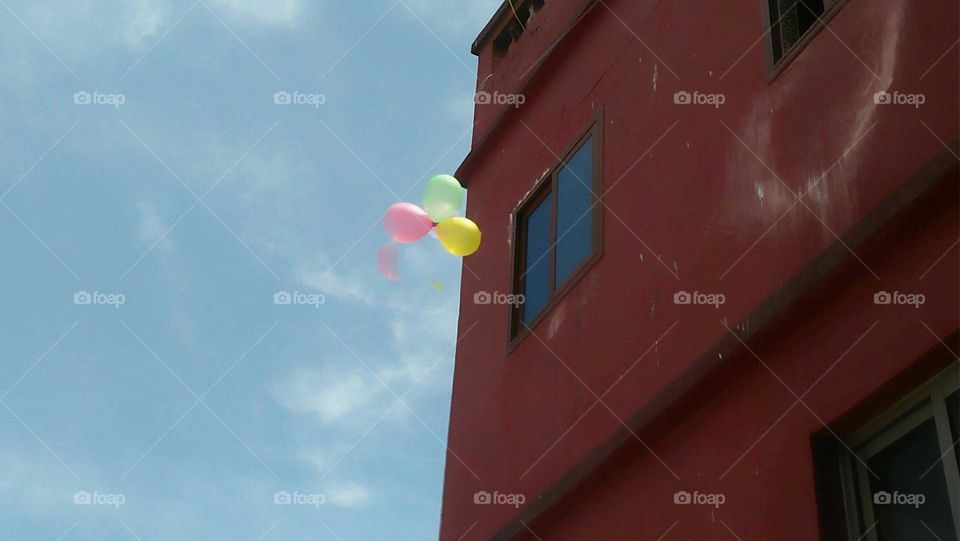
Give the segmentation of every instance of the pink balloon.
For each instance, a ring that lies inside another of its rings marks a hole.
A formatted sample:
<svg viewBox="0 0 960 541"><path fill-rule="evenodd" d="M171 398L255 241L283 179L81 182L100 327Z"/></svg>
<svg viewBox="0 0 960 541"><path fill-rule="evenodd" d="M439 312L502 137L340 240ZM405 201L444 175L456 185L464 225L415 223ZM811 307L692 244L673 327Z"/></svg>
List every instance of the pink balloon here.
<svg viewBox="0 0 960 541"><path fill-rule="evenodd" d="M396 267L396 258L397 244L389 243L383 246L379 251L376 258L377 267L380 273L387 279L393 281L399 281L399 276Z"/></svg>
<svg viewBox="0 0 960 541"><path fill-rule="evenodd" d="M383 222L384 229L389 237L394 241L400 243L411 243L421 238L431 230L434 225L425 210L411 203L398 203L391 206L384 215Z"/></svg>

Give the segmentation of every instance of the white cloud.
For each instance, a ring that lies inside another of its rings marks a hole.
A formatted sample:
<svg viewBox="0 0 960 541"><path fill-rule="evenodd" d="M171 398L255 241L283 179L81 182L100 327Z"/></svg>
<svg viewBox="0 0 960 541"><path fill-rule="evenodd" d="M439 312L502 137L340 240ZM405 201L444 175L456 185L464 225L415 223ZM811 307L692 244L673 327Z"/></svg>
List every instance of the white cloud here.
<svg viewBox="0 0 960 541"><path fill-rule="evenodd" d="M305 286L319 291L332 298L345 301L358 302L370 306L374 304L374 298L369 287L361 279L354 277L347 277L340 274L335 270L319 270L312 268L302 268L298 271L300 280Z"/></svg>
<svg viewBox="0 0 960 541"><path fill-rule="evenodd" d="M357 483L347 483L340 485L335 485L328 489L325 495L327 502L339 507L350 508L354 508L362 506L370 500L371 496L369 490Z"/></svg>
<svg viewBox="0 0 960 541"><path fill-rule="evenodd" d="M381 428L402 428L408 426L419 426L410 410L395 402L396 398L384 385L403 397L404 402L417 411L416 401L423 399L424 394L449 385L449 373L440 367L454 355L452 347L457 325L457 306L447 297L424 297L421 292L411 291L388 298L382 305L389 311L384 318L386 325L377 348L386 346L386 350L373 355L364 343L349 343L376 375L370 373L346 352L333 366L350 366L342 369L299 368L272 385L275 398L284 407L293 413L310 415L324 426L324 438L316 439L316 427L309 428L304 434L298 458L322 474L338 460L357 436L379 419ZM362 491L347 491L343 502L357 502Z"/></svg>
<svg viewBox="0 0 960 541"><path fill-rule="evenodd" d="M0 460L5 465L0 471L0 502L6 511L37 515L45 514L51 509L57 509L67 496L77 490L70 481L71 479L55 460L51 457L22 453L6 448L0 448Z"/></svg>
<svg viewBox="0 0 960 541"><path fill-rule="evenodd" d="M383 368L380 372L380 377L390 385L399 384L403 388L420 380L417 386L429 387L432 381L428 379L432 367L442 360L442 356L453 356L453 350L449 348L456 334L458 317L456 306L426 303L420 300L404 302L397 300L390 301L389 306L394 315L389 324L391 332L392 347L397 353L397 361Z"/></svg>
<svg viewBox="0 0 960 541"><path fill-rule="evenodd" d="M193 1L171 0L74 0L63 2L31 0L27 2L10 2L10 7L29 30L22 27L17 20L11 17L0 36L0 44L11 50L13 61L23 58L46 67L47 72L60 76L63 68L56 62L52 62L45 48L36 46L34 34L47 46L83 77L84 63L103 59L106 54L145 51L184 14ZM305 0L206 0L207 5L220 17L229 22L262 27L293 27L305 13ZM184 18L207 18L212 25L221 26L198 4ZM10 39L20 40L30 46L10 48Z"/></svg>
<svg viewBox="0 0 960 541"><path fill-rule="evenodd" d="M226 11L227 15L243 22L271 26L293 26L304 12L304 0L208 0L212 8Z"/></svg>
<svg viewBox="0 0 960 541"><path fill-rule="evenodd" d="M145 249L157 244L154 248L160 248L169 249L172 245L172 241L169 235L164 235L167 231L169 227L162 219L153 204L148 202L142 202L136 205L140 215L138 235L138 239Z"/></svg>
<svg viewBox="0 0 960 541"><path fill-rule="evenodd" d="M274 386L274 395L283 406L296 413L309 413L317 415L324 424L347 419L352 420L374 403L384 389L372 376L364 377L355 372L331 370L322 370L301 368Z"/></svg>
<svg viewBox="0 0 960 541"><path fill-rule="evenodd" d="M125 42L132 48L137 49L145 47L149 41L161 32L170 13L169 5L164 2L149 0L135 0L126 6L121 16L123 20L120 26L120 33Z"/></svg>
<svg viewBox="0 0 960 541"><path fill-rule="evenodd" d="M345 442L328 447L315 447L308 450L302 450L296 455L299 459L311 465L318 473L323 474L336 465L339 458L349 451L350 447Z"/></svg>
<svg viewBox="0 0 960 541"><path fill-rule="evenodd" d="M143 49L164 31L170 20L173 10L169 0L76 0L68 3L34 2L24 5L12 6L26 26L56 52L62 56L68 65L76 65L81 58L100 58L107 49ZM46 50L28 51L21 54L47 55Z"/></svg>

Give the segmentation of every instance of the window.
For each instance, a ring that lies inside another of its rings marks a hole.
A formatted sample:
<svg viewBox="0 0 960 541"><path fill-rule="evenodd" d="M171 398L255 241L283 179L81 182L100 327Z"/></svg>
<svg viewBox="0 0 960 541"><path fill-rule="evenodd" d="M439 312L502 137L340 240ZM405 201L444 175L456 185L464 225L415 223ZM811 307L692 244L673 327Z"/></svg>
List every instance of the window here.
<svg viewBox="0 0 960 541"><path fill-rule="evenodd" d="M545 0L512 0L506 7L510 12L508 22L493 41L494 61L497 63L506 56L507 52L514 42L516 42L545 4Z"/></svg>
<svg viewBox="0 0 960 541"><path fill-rule="evenodd" d="M788 62L788 57L794 56L800 50L840 7L846 0L762 0L767 20L770 63L773 76Z"/></svg>
<svg viewBox="0 0 960 541"><path fill-rule="evenodd" d="M888 411L851 435L847 441L856 456L848 452L839 452L842 498L845 509L847 537L852 540L877 541L891 541L929 539L957 539L957 515L960 510L960 476L954 447L960 436L957 424L957 401L960 373L954 368L915 391Z"/></svg>
<svg viewBox="0 0 960 541"><path fill-rule="evenodd" d="M550 304L562 295L600 254L601 207L597 198L601 190L600 175L600 143L599 129L601 122L595 121L554 169L547 173L539 184L515 212L514 221L516 225L513 288L515 293L523 295L524 302L515 306L511 315L511 337L516 337L528 326L533 326L548 309Z"/></svg>

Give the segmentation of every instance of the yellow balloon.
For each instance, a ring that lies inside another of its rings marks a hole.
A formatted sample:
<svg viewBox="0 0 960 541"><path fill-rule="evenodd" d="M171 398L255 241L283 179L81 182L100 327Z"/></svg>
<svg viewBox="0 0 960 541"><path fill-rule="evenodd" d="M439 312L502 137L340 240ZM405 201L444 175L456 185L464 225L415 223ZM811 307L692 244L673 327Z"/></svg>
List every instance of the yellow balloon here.
<svg viewBox="0 0 960 541"><path fill-rule="evenodd" d="M477 224L467 218L459 217L453 217L440 222L436 228L438 238L445 249L455 256L468 256L477 251L481 242L481 233Z"/></svg>

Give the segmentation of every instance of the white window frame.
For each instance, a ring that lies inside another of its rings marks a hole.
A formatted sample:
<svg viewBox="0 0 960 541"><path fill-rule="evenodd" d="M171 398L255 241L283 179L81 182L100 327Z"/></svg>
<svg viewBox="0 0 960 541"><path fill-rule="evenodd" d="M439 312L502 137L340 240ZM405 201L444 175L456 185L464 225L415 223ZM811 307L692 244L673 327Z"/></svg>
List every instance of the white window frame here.
<svg viewBox="0 0 960 541"><path fill-rule="evenodd" d="M960 470L955 454L958 450L954 445L954 436L951 432L945 399L960 388L960 371L955 364L921 386L899 401L893 406L851 434L846 440L847 446L857 455L845 454L841 459L841 473L847 528L850 541L879 541L878 532L873 526L876 522L869 482L870 475L864 463L885 449L915 428L930 419L935 421L942 460L935 466L943 469L953 515L954 529L957 534L956 541L960 541Z"/></svg>

